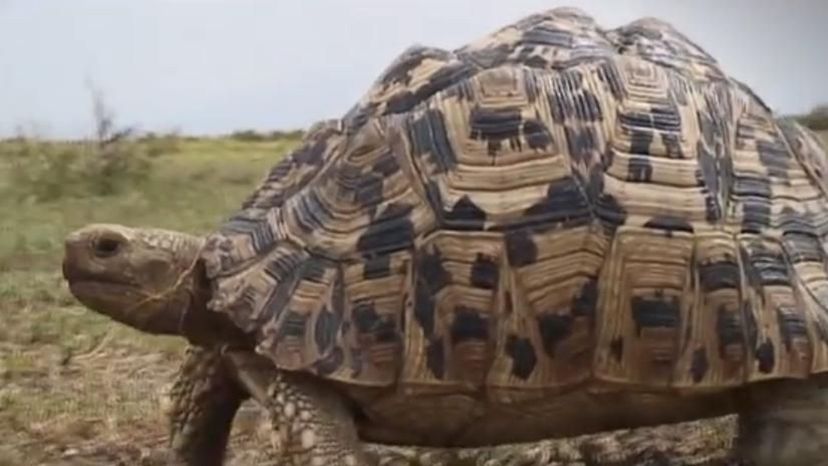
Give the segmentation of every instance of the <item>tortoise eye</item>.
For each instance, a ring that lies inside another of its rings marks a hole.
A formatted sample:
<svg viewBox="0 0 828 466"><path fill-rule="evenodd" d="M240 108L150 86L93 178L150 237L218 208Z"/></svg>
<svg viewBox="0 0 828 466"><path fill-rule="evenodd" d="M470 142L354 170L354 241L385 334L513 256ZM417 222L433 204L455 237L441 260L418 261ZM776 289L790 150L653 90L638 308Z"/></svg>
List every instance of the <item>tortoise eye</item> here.
<svg viewBox="0 0 828 466"><path fill-rule="evenodd" d="M110 257L118 253L122 246L122 241L114 238L103 237L96 239L93 243L92 248L94 253L97 257L104 258Z"/></svg>

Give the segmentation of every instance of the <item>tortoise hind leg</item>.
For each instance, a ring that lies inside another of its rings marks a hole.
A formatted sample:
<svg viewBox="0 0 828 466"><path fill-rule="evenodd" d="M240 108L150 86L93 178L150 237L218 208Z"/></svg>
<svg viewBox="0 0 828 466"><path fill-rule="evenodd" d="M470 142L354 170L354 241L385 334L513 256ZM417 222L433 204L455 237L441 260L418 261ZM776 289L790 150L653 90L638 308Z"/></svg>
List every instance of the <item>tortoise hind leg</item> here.
<svg viewBox="0 0 828 466"><path fill-rule="evenodd" d="M374 466L375 460L362 449L353 417L344 400L339 394L307 377L274 368L269 361L258 355L247 352L233 352L226 355L232 363L240 384L267 410L270 416L277 450L285 464L297 466Z"/></svg>
<svg viewBox="0 0 828 466"><path fill-rule="evenodd" d="M219 466L223 464L234 417L241 404L247 396L236 383L231 373L227 371L219 350L189 345L186 356L171 390L170 429L169 445L172 449L168 464L178 466Z"/></svg>
<svg viewBox="0 0 828 466"><path fill-rule="evenodd" d="M828 465L828 379L815 377L809 380L788 380L763 383L758 386L749 388L739 413L739 433L737 439L737 452L738 456L756 466L806 466Z"/></svg>

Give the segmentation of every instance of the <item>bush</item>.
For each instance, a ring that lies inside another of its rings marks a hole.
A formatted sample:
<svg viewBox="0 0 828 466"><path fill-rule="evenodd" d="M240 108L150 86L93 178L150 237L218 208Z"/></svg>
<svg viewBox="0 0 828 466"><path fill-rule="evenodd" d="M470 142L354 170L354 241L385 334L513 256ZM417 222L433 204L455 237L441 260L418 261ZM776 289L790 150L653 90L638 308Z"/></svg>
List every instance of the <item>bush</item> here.
<svg viewBox="0 0 828 466"><path fill-rule="evenodd" d="M239 130L231 133L229 137L234 140L248 142L278 141L285 140L297 140L302 138L304 131L302 130L276 130L265 133L249 129L245 130Z"/></svg>
<svg viewBox="0 0 828 466"><path fill-rule="evenodd" d="M153 158L163 155L172 154L180 152L180 145L182 138L177 132L170 132L163 134L157 134L153 132L149 132L141 136L139 141L144 147L148 156Z"/></svg>
<svg viewBox="0 0 828 466"><path fill-rule="evenodd" d="M230 138L234 140L246 142L259 142L267 140L267 136L254 130L240 130L234 132L230 134Z"/></svg>
<svg viewBox="0 0 828 466"><path fill-rule="evenodd" d="M67 196L108 196L135 187L150 175L152 158L177 149L175 138L135 137L131 128L117 128L112 114L98 94L94 94L95 134L93 138L78 142L62 142L48 141L31 134L20 134L15 138L0 144L0 156L9 163L12 175L9 185L18 199L32 199L38 202L50 201Z"/></svg>
<svg viewBox="0 0 828 466"><path fill-rule="evenodd" d="M797 117L797 119L800 123L809 128L816 131L828 131L828 104L823 104L813 108L809 114Z"/></svg>

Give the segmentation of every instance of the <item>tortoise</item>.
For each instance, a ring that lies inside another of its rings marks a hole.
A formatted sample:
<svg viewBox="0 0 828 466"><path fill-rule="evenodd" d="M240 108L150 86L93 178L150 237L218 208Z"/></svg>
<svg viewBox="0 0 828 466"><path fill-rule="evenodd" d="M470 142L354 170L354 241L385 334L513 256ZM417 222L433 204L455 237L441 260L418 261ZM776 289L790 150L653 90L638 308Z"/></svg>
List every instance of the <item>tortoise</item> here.
<svg viewBox="0 0 828 466"><path fill-rule="evenodd" d="M269 405L284 442L283 459L303 465L369 465L361 441L443 447L472 447L576 435L739 413L737 455L756 464L817 464L828 451L827 393L823 388L828 361L828 275L824 240L828 227L828 158L814 133L793 121L778 117L748 86L725 74L712 57L666 22L649 17L612 30L602 30L588 14L575 8L557 8L525 17L455 51L413 45L387 68L359 102L340 119L324 121L308 131L301 145L275 166L236 212L202 239L168 231L95 223L68 236L63 269L73 294L89 308L149 333L184 335L195 347L179 378L178 451L185 460L205 465L218 460L232 415L244 390Z"/></svg>

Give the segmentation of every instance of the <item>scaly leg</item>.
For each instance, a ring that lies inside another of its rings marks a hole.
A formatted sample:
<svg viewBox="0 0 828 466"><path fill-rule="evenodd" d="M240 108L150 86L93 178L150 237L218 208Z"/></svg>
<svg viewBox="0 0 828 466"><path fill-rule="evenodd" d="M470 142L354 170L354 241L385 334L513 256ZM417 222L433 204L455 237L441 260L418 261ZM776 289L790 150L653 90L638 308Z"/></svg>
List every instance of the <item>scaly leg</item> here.
<svg viewBox="0 0 828 466"><path fill-rule="evenodd" d="M170 394L172 403L170 415L170 439L171 457L168 464L178 466L221 466L224 460L234 417L241 404L247 396L236 383L232 373L228 372L220 350L190 345L187 349L186 357L179 371Z"/></svg>
<svg viewBox="0 0 828 466"><path fill-rule="evenodd" d="M275 446L285 464L297 466L374 466L374 460L366 454L359 440L353 418L344 400L339 394L308 377L276 369L261 356L247 352L229 352L226 356L234 368L239 382L268 412L271 418Z"/></svg>

